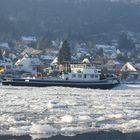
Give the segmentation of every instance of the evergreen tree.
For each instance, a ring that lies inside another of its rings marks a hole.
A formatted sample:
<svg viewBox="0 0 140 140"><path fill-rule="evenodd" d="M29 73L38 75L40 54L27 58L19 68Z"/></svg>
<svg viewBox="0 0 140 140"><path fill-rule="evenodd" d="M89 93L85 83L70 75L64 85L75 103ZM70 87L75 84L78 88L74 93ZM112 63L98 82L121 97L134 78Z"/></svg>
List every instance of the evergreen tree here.
<svg viewBox="0 0 140 140"><path fill-rule="evenodd" d="M1 48L0 51L0 59L3 59L3 52Z"/></svg>
<svg viewBox="0 0 140 140"><path fill-rule="evenodd" d="M60 64L64 64L70 62L71 60L71 50L69 46L69 42L68 44L67 40L65 40L62 45L62 47L59 52L58 56L58 60Z"/></svg>
<svg viewBox="0 0 140 140"><path fill-rule="evenodd" d="M120 50L126 50L127 51L128 50L135 49L135 44L133 40L129 38L128 37L126 33L122 33L120 36L119 40L118 47Z"/></svg>
<svg viewBox="0 0 140 140"><path fill-rule="evenodd" d="M46 49L50 47L51 45L50 41L45 37L44 37L40 39L37 45L37 49L45 50Z"/></svg>
<svg viewBox="0 0 140 140"><path fill-rule="evenodd" d="M100 48L97 52L98 55L102 57L104 56L104 53L103 48Z"/></svg>

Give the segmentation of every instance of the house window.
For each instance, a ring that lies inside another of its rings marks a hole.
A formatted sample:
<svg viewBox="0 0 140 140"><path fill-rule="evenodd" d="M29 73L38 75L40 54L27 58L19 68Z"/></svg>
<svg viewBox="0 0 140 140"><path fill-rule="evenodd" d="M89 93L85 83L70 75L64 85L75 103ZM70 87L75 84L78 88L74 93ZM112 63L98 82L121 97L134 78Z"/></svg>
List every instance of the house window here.
<svg viewBox="0 0 140 140"><path fill-rule="evenodd" d="M6 65L6 69L9 70L11 69L11 65Z"/></svg>
<svg viewBox="0 0 140 140"><path fill-rule="evenodd" d="M77 76L74 74L72 74L72 78L75 78Z"/></svg>

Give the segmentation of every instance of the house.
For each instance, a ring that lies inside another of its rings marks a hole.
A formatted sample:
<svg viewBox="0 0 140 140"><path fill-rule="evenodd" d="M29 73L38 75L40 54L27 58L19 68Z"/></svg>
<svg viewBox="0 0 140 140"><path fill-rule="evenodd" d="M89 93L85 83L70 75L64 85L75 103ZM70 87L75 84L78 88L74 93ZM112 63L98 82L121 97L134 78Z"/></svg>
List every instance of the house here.
<svg viewBox="0 0 140 140"><path fill-rule="evenodd" d="M103 62L104 58L103 58L98 55L96 56L95 56L94 60L91 62L98 68L102 68L103 64Z"/></svg>
<svg viewBox="0 0 140 140"><path fill-rule="evenodd" d="M90 62L88 58L84 58L82 62L83 63L90 64Z"/></svg>
<svg viewBox="0 0 140 140"><path fill-rule="evenodd" d="M116 46L107 45L97 44L96 45L96 49L102 49L106 52L110 51L113 52L111 51L116 51Z"/></svg>
<svg viewBox="0 0 140 140"><path fill-rule="evenodd" d="M4 73L5 69L4 66L0 66L0 73Z"/></svg>
<svg viewBox="0 0 140 140"><path fill-rule="evenodd" d="M0 43L0 48L4 49L5 50L10 50L9 44L7 43Z"/></svg>
<svg viewBox="0 0 140 140"><path fill-rule="evenodd" d="M108 72L112 72L116 74L119 74L120 68L121 70L121 65L118 61L111 59L109 59L105 65L106 68Z"/></svg>
<svg viewBox="0 0 140 140"><path fill-rule="evenodd" d="M121 70L121 73L122 77L121 75L122 80L130 81L134 81L134 80L138 79L138 71L136 69L131 63L127 62L126 65L125 63Z"/></svg>
<svg viewBox="0 0 140 140"><path fill-rule="evenodd" d="M22 43L27 45L28 44L32 43L33 42L37 42L37 40L35 36L22 36L21 39Z"/></svg>
<svg viewBox="0 0 140 140"><path fill-rule="evenodd" d="M18 71L22 71L29 72L33 74L36 74L38 70L38 68L41 64L41 63L40 59L36 56L32 56L32 55L25 54L22 58L18 59L16 63L15 64L17 72Z"/></svg>
<svg viewBox="0 0 140 140"><path fill-rule="evenodd" d="M138 72L139 70L140 72L140 63L137 63L134 65Z"/></svg>
<svg viewBox="0 0 140 140"><path fill-rule="evenodd" d="M55 57L55 58L50 65L53 66L59 65L58 64L58 57Z"/></svg>
<svg viewBox="0 0 140 140"><path fill-rule="evenodd" d="M140 63L136 63L135 66L136 69L138 73L138 78L140 81Z"/></svg>
<svg viewBox="0 0 140 140"><path fill-rule="evenodd" d="M55 53L51 52L47 53L45 53L40 55L40 59L44 62L45 65L49 66L51 62L55 59L56 55Z"/></svg>
<svg viewBox="0 0 140 140"><path fill-rule="evenodd" d="M0 71L3 72L7 73L10 72L10 74L13 70L13 63L10 59L6 58L2 59L4 60L0 60Z"/></svg>
<svg viewBox="0 0 140 140"><path fill-rule="evenodd" d="M137 72L137 71L134 67L133 65L128 62L122 67L121 71L124 72Z"/></svg>

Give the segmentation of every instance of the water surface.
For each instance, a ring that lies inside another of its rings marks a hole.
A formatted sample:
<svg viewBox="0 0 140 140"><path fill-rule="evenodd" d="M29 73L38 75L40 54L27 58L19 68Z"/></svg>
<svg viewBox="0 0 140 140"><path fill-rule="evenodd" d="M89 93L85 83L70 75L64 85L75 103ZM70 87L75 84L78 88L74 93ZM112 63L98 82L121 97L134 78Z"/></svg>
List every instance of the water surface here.
<svg viewBox="0 0 140 140"><path fill-rule="evenodd" d="M44 88L22 87L0 86L0 102L1 106L0 111L0 134L10 135L12 140L12 135L28 135L25 137L32 137L32 139L41 138L48 138L53 139L61 137L67 138L63 136L76 136L74 137L67 137L73 139L79 139L81 133L82 135L81 139L84 135L89 136L88 139L98 136L99 140L102 132L104 139L109 137L114 140L112 136L115 135L115 139L125 139L129 140L133 137L140 139L139 135L140 129L140 85L122 85L112 90L86 89L71 88L61 87L48 87ZM19 139L24 137L15 137Z"/></svg>

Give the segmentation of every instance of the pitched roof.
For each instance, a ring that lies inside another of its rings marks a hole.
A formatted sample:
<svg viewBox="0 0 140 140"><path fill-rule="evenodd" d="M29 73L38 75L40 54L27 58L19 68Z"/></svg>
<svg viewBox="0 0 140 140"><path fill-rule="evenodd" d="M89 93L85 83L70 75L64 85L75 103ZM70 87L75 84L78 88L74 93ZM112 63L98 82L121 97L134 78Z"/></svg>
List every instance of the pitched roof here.
<svg viewBox="0 0 140 140"><path fill-rule="evenodd" d="M29 54L30 56L30 54L34 55L43 54L43 50L36 50L32 48L28 48L24 49L24 51L20 54L22 55Z"/></svg>
<svg viewBox="0 0 140 140"><path fill-rule="evenodd" d="M20 38L24 41L31 41L36 42L37 41L36 37L32 36L30 36L26 37L28 36L23 36Z"/></svg>
<svg viewBox="0 0 140 140"><path fill-rule="evenodd" d="M88 63L86 64L90 63L89 59L88 58L84 58L82 62L83 63Z"/></svg>
<svg viewBox="0 0 140 140"><path fill-rule="evenodd" d="M57 65L58 63L58 57L57 57L52 61L51 65Z"/></svg>
<svg viewBox="0 0 140 140"><path fill-rule="evenodd" d="M136 72L137 70L128 62L122 67L121 71Z"/></svg>

